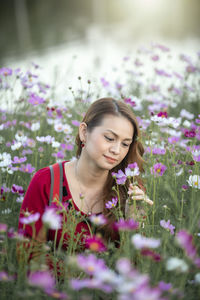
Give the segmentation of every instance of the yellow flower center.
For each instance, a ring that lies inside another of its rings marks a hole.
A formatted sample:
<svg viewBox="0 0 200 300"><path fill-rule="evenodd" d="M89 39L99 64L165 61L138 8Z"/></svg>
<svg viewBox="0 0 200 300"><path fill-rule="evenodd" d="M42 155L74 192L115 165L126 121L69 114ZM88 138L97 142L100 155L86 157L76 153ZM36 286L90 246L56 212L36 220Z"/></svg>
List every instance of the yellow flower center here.
<svg viewBox="0 0 200 300"><path fill-rule="evenodd" d="M161 169L157 169L157 173L160 173L161 171Z"/></svg>
<svg viewBox="0 0 200 300"><path fill-rule="evenodd" d="M90 249L93 251L98 251L99 249L99 244L96 242L94 242L90 244Z"/></svg>
<svg viewBox="0 0 200 300"><path fill-rule="evenodd" d="M94 270L94 267L92 266L88 266L87 270L91 272L95 271Z"/></svg>

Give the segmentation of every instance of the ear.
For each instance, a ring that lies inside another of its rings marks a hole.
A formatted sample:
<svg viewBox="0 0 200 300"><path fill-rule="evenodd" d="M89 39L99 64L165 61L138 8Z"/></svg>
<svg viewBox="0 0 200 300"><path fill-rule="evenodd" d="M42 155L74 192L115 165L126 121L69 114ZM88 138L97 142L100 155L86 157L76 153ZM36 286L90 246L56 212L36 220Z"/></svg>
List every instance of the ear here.
<svg viewBox="0 0 200 300"><path fill-rule="evenodd" d="M81 122L79 126L79 135L80 139L82 142L86 142L87 130L87 124L85 122Z"/></svg>

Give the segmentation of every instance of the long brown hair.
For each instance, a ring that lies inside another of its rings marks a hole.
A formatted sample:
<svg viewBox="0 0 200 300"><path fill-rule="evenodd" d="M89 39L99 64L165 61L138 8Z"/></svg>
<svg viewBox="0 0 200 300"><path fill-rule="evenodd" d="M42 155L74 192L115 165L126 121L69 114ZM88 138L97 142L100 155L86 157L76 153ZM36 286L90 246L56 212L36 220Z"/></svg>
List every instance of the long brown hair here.
<svg viewBox="0 0 200 300"><path fill-rule="evenodd" d="M103 119L107 115L122 116L129 120L133 126L134 130L133 139L127 154L120 164L115 167L109 171L108 177L104 189L103 198L104 204L104 208L103 213L110 221L110 225L114 220L114 216L111 211L106 208L105 205L106 202L112 199L112 197L116 197L116 194L112 188L116 186L116 182L112 175L112 172L117 172L121 169L124 172L128 164L136 162L141 172L143 172L143 164L144 162L142 158L144 151L144 149L140 141L140 133L138 123L136 117L133 112L131 108L126 104L120 100L116 100L112 98L101 98L92 103L85 115L82 121L87 124L87 130L90 132L96 127L100 125ZM123 215L125 215L125 204L127 197L127 186L120 185L118 186L120 197L120 204L122 211ZM110 226L106 226L104 229L104 235L107 239L111 238L112 239L116 238L114 232ZM78 133L76 139L77 150L76 154L77 158L81 155L82 148L80 138ZM141 183L141 179L137 177L138 183Z"/></svg>

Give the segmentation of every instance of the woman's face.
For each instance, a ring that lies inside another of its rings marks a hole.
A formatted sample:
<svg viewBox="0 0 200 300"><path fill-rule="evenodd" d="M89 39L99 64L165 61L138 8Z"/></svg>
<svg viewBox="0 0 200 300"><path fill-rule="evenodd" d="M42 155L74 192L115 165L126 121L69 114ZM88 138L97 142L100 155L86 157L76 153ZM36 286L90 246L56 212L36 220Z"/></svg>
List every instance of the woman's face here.
<svg viewBox="0 0 200 300"><path fill-rule="evenodd" d="M87 158L95 163L98 168L110 170L119 164L124 158L127 154L129 150L130 145L132 142L134 131L133 125L129 120L122 116L106 115L103 119L100 125L96 127L90 132L88 130L86 131L85 146L83 150Z"/></svg>

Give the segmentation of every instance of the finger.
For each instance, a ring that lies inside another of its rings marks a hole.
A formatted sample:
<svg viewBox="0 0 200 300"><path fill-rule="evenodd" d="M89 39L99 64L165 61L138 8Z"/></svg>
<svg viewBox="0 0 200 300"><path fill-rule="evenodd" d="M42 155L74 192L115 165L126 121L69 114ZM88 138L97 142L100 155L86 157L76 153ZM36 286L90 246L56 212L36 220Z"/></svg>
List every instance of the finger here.
<svg viewBox="0 0 200 300"><path fill-rule="evenodd" d="M135 195L131 197L133 198L131 199L136 200L144 200L144 196L142 195Z"/></svg>
<svg viewBox="0 0 200 300"><path fill-rule="evenodd" d="M145 197L144 200L145 202L151 205L153 205L153 201L151 200L147 197Z"/></svg>

